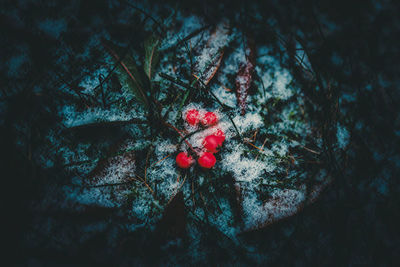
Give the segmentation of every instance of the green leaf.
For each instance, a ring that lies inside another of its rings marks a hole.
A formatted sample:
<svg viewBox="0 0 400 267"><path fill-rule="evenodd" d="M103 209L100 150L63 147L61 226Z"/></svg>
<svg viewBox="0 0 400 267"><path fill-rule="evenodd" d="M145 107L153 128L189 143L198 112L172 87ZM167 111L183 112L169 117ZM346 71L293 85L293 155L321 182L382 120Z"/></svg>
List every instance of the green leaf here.
<svg viewBox="0 0 400 267"><path fill-rule="evenodd" d="M151 82L152 74L152 73L157 64L159 60L159 55L158 50L160 42L159 39L154 36L150 36L144 43L145 52L144 65L144 71Z"/></svg>
<svg viewBox="0 0 400 267"><path fill-rule="evenodd" d="M145 87L140 77L141 77L138 71L138 69L134 60L130 55L126 56L122 59L114 49L119 47L114 45L109 42L103 41L104 46L118 65L118 71L119 69L118 75L120 79L124 82L128 84L129 88L138 100L148 109L149 103L146 93Z"/></svg>
<svg viewBox="0 0 400 267"><path fill-rule="evenodd" d="M120 71L120 77L124 79L124 81L128 84L129 88L138 100L147 107L148 105L148 101L146 93L145 87L140 77L141 77L137 67L132 57L131 56L127 56L124 60L125 61L120 61L119 69Z"/></svg>

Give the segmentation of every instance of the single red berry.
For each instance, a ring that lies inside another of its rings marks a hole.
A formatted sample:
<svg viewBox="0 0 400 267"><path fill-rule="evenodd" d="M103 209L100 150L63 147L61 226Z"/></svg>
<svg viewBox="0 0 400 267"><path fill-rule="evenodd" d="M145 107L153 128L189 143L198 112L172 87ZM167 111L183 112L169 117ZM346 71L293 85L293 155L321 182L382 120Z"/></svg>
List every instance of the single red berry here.
<svg viewBox="0 0 400 267"><path fill-rule="evenodd" d="M187 111L186 116L186 122L190 125L195 126L199 123L200 117L199 111L196 109L191 109Z"/></svg>
<svg viewBox="0 0 400 267"><path fill-rule="evenodd" d="M214 125L218 122L218 118L216 114L213 112L206 112L203 117L201 123L205 126L210 126Z"/></svg>
<svg viewBox="0 0 400 267"><path fill-rule="evenodd" d="M225 140L225 136L224 132L220 129L219 129L213 134L219 139L218 141L218 145L221 146L222 146L222 144Z"/></svg>
<svg viewBox="0 0 400 267"><path fill-rule="evenodd" d="M194 161L192 157L190 156L185 152L181 152L177 155L176 160L176 162L179 167L185 169L189 168L192 164Z"/></svg>
<svg viewBox="0 0 400 267"><path fill-rule="evenodd" d="M201 167L209 169L213 167L214 166L216 162L216 158L215 157L212 153L208 152L205 152L199 157L198 162Z"/></svg>
<svg viewBox="0 0 400 267"><path fill-rule="evenodd" d="M217 149L220 145L220 138L214 135L209 135L204 139L203 144L204 148L206 148L208 152L216 153L217 151Z"/></svg>

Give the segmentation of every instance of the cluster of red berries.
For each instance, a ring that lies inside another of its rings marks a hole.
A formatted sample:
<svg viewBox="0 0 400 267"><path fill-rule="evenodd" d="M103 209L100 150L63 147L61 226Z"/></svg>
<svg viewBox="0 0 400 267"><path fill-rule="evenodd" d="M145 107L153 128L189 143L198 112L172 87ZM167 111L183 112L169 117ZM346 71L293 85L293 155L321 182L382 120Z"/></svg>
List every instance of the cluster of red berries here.
<svg viewBox="0 0 400 267"><path fill-rule="evenodd" d="M212 168L216 164L216 159L214 153L218 152L218 148L221 147L225 139L224 133L221 129L217 129L215 133L204 138L203 143L202 143L206 151L202 152L198 159L198 162L201 167L208 169ZM213 112L206 112L202 117L199 111L195 109L191 109L186 112L185 120L188 124L192 126L197 126L201 122L202 125L206 127L212 126L218 123L218 116ZM194 159L186 152L180 152L176 158L176 162L179 167L185 169L190 167L194 163Z"/></svg>

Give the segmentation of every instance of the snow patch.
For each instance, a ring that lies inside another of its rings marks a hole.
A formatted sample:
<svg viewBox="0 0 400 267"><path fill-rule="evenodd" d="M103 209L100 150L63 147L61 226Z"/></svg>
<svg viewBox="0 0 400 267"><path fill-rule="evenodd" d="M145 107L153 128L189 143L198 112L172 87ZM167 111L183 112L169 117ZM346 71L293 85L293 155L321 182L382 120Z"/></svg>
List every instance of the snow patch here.
<svg viewBox="0 0 400 267"><path fill-rule="evenodd" d="M60 115L63 119L63 122L66 127L73 127L97 122L118 121L126 121L135 118L144 119L143 113L135 110L123 111L119 109L114 107L108 110L100 108L90 108L82 112L77 111L75 107L71 106L63 106L59 111Z"/></svg>
<svg viewBox="0 0 400 267"><path fill-rule="evenodd" d="M305 199L305 195L304 190L278 189L271 193L270 199L263 203L258 200L254 191L243 192L243 199L242 206L244 214L244 218L245 230L257 229L278 220L295 214L302 206Z"/></svg>

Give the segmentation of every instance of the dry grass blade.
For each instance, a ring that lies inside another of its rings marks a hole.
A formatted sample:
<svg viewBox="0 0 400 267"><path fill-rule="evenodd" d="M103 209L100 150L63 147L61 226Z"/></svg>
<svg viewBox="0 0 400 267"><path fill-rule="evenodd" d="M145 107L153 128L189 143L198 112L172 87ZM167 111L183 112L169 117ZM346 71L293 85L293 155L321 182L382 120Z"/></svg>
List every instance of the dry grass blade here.
<svg viewBox="0 0 400 267"><path fill-rule="evenodd" d="M152 167L160 163L172 155L173 154L170 154L168 155L156 162L151 165L150 167Z"/></svg>
<svg viewBox="0 0 400 267"><path fill-rule="evenodd" d="M256 146L250 142L244 139L243 141L253 147L257 149L262 152L263 152L263 149Z"/></svg>
<svg viewBox="0 0 400 267"><path fill-rule="evenodd" d="M145 50L144 70L150 81L152 76L152 72L157 63L159 59L158 52L158 48L160 41L156 38L152 36L146 40L144 44Z"/></svg>

